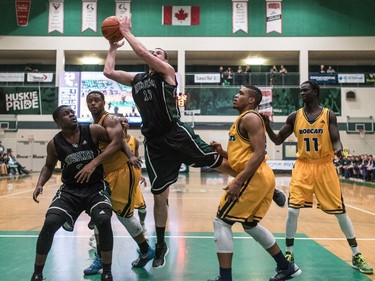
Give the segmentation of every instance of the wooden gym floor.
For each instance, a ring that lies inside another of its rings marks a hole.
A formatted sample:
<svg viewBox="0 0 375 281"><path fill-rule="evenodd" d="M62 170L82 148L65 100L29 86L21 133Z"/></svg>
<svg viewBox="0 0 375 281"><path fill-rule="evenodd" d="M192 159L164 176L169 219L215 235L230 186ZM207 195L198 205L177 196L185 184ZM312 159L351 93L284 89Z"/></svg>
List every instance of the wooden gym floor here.
<svg viewBox="0 0 375 281"><path fill-rule="evenodd" d="M143 269L131 269L131 261L136 259L136 246L122 225L113 216L114 243L113 270L114 280L195 281L211 279L218 275L218 264L216 256L212 223L222 190L231 178L217 173L201 173L196 169L191 169L190 174L181 174L178 182L171 187L169 218L167 241L170 248L165 268L154 270L150 263ZM38 205L31 198L39 174L34 173L29 176L0 178L0 281L17 281L30 280L33 269L37 236L43 223L45 213L60 183L60 175L56 173L46 185ZM298 224L298 234L295 245L295 260L304 273L294 280L313 281L350 281L375 280L375 275L363 275L351 267L351 252L334 216L327 215L314 208L302 210ZM44 272L47 281L61 281L100 280L100 275L84 276L82 270L90 265L94 252L88 244L92 232L86 227L89 219L86 214L82 214L78 221L74 232L70 233L60 230L56 234L54 241ZM350 182L344 182L342 186L348 213L352 220L361 251L371 266L375 267L375 185ZM256 242L243 232L240 225L234 225L235 249L233 266L234 280L241 281L252 281L268 280L274 273L275 264L273 260ZM273 232L281 248L284 249L285 220L288 210L273 204L261 224ZM144 196L148 206L146 224L149 231L151 243L155 243L153 215L153 199L148 185L144 190ZM277 187L287 192L290 175L277 175Z"/></svg>

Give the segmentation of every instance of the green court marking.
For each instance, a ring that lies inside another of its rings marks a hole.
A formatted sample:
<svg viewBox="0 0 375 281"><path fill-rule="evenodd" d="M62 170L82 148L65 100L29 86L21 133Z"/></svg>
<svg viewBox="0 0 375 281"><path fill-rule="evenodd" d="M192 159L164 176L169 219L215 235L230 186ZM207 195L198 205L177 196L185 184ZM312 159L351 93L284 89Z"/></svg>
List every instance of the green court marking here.
<svg viewBox="0 0 375 281"><path fill-rule="evenodd" d="M181 233L166 237L170 249L165 267L161 269L152 269L151 262L143 269L131 269L131 263L137 256L135 243L126 232L115 232L113 263L113 270L114 280L141 281L151 280L156 281L204 281L218 275L218 266L215 243L213 237L213 233ZM76 233L68 233L60 230L56 235L44 272L45 281L78 281L85 280L100 281L100 275L84 276L82 270L90 265L94 252L88 244L89 236ZM295 261L302 270L302 275L294 280L323 281L331 280L350 281L370 281L369 277L356 271L346 262L331 253L314 241L306 239L300 240L296 239L295 248ZM2 231L0 235L0 257L1 281L29 280L33 271L36 244L38 232L16 232ZM263 281L275 274L275 263L265 250L245 233L235 233L234 245L233 276L235 281ZM285 248L283 239L277 239L280 247ZM307 236L300 234L295 238L308 238ZM274 235L279 238L283 237L283 233ZM150 244L154 244L154 238L151 238Z"/></svg>

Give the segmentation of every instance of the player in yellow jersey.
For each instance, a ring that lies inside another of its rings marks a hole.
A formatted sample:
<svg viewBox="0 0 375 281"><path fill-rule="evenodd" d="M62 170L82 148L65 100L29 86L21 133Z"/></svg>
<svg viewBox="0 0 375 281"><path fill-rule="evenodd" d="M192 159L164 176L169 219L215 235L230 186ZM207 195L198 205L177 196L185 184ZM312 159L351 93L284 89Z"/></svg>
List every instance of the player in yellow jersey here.
<svg viewBox="0 0 375 281"><path fill-rule="evenodd" d="M146 203L143 196L142 190L140 186L140 184L144 184L146 187L146 182L145 177L141 176L139 183L136 189L133 202L134 204L134 209L138 209L138 214L139 220L143 228L143 233L146 239L148 238L147 227L146 229L145 223L145 219L147 214ZM119 119L121 123L124 134L124 139L128 145L133 154L137 157L139 157L139 141L133 136L128 134L129 124L128 120L124 117L120 117Z"/></svg>
<svg viewBox="0 0 375 281"><path fill-rule="evenodd" d="M143 235L143 229L140 223L133 215L134 205L132 201L141 176L140 166L134 167L130 162L128 157L123 152L118 152L109 159L103 163L105 179L109 184L111 191L111 196L112 208L120 222L123 224L131 236L139 246L138 253L138 258L132 262L132 267L144 267L148 262L154 258L155 252ZM91 91L86 98L87 106L93 117L93 123L98 124L104 127L111 138L120 138L121 143L124 143L122 128L118 118L106 112L104 108L105 104L104 94L99 91ZM87 275L96 274L102 268L100 254L100 245L97 244L97 250L98 254L92 264L83 271ZM103 151L111 148L104 143L101 143L99 148ZM95 237L98 238L96 232ZM100 240L96 239L97 243Z"/></svg>
<svg viewBox="0 0 375 281"><path fill-rule="evenodd" d="M352 251L352 266L364 274L372 274L373 270L367 263L360 252L356 239L352 223L346 211L342 195L339 179L334 165L333 160L335 154L341 158L343 147L341 142L335 114L328 109L320 106L318 102L320 91L319 85L312 81L307 81L301 84L300 91L300 95L304 104L302 108L290 114L287 118L286 123L276 135L270 127L270 123L268 118L264 116L268 135L273 142L278 145L283 143L293 132L297 138L298 142L297 160L293 169L289 192L288 215L286 225L286 256L290 261L294 261L294 256L293 249L298 217L300 212L300 208L311 208L313 204L313 197L314 193L320 209L328 214L335 215Z"/></svg>
<svg viewBox="0 0 375 281"><path fill-rule="evenodd" d="M257 87L246 85L241 88L234 98L233 107L241 113L231 127L229 132L228 151L224 151L221 145L215 141L211 143L212 147L222 156L226 159L232 168L236 171L237 175L226 188L220 202L214 223L215 239L220 269L220 275L214 280L227 281L232 281L233 236L232 231L232 225L237 222L241 223L245 232L254 238L274 259L277 265L276 270L277 274L268 280L277 281L290 279L301 274L299 267L285 258L271 232L263 227L259 223L266 214L272 202L275 184L275 177L273 172L266 162L266 138L264 122L257 109L262 99L262 93Z"/></svg>

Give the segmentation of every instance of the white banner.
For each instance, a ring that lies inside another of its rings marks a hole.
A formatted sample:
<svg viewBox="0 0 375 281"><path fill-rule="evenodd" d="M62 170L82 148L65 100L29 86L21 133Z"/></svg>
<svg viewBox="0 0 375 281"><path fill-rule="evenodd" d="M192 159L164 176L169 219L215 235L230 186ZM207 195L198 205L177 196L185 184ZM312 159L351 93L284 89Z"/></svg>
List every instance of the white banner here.
<svg viewBox="0 0 375 281"><path fill-rule="evenodd" d="M273 101L272 87L259 87L262 93L262 100L259 106L259 112L263 113L268 116L269 116L271 121L273 121L273 112L272 99Z"/></svg>
<svg viewBox="0 0 375 281"><path fill-rule="evenodd" d="M281 34L282 32L282 5L281 0L275 1L270 0L266 0L266 33L269 33L274 31Z"/></svg>
<svg viewBox="0 0 375 281"><path fill-rule="evenodd" d="M0 73L0 82L24 82L24 74L23 72L21 73Z"/></svg>
<svg viewBox="0 0 375 281"><path fill-rule="evenodd" d="M88 29L92 29L95 33L97 30L97 0L82 0L82 32Z"/></svg>
<svg viewBox="0 0 375 281"><path fill-rule="evenodd" d="M54 31L60 32L62 35L64 32L64 0L49 0L49 6L48 27L48 33L50 33Z"/></svg>
<svg viewBox="0 0 375 281"><path fill-rule="evenodd" d="M208 74L195 74L194 77L194 82L197 83L220 83L220 73L216 73L212 74L206 73Z"/></svg>
<svg viewBox="0 0 375 281"><path fill-rule="evenodd" d="M27 73L27 82L41 82L43 83L48 82L52 82L53 78L53 73Z"/></svg>
<svg viewBox="0 0 375 281"><path fill-rule="evenodd" d="M294 160L267 160L267 164L270 166L272 170L283 170L290 171L293 169L295 162Z"/></svg>
<svg viewBox="0 0 375 281"><path fill-rule="evenodd" d="M338 83L364 83L365 81L365 75L363 74L338 74Z"/></svg>
<svg viewBox="0 0 375 281"><path fill-rule="evenodd" d="M118 17L124 17L127 15L131 14L131 10L130 3L131 5L131 0L116 0L116 6L115 15Z"/></svg>
<svg viewBox="0 0 375 281"><path fill-rule="evenodd" d="M241 30L245 32L246 33L248 33L248 5L247 0L237 1L239 0L232 0L232 32L235 33Z"/></svg>

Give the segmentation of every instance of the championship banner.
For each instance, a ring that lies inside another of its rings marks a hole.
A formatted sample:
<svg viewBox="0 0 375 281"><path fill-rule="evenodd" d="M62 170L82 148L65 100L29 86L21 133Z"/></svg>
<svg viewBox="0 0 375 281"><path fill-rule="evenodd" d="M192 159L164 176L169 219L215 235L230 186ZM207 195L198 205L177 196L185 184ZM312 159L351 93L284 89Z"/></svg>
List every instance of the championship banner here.
<svg viewBox="0 0 375 281"><path fill-rule="evenodd" d="M0 82L24 82L24 72L20 72L22 73L0 73Z"/></svg>
<svg viewBox="0 0 375 281"><path fill-rule="evenodd" d="M17 25L20 26L27 26L31 7L31 0L17 0L15 1L16 9Z"/></svg>
<svg viewBox="0 0 375 281"><path fill-rule="evenodd" d="M39 87L0 87L0 114L14 114L18 115L39 114L51 114L57 106L58 102L57 87L47 88Z"/></svg>
<svg viewBox="0 0 375 281"><path fill-rule="evenodd" d="M48 33L50 33L54 31L60 32L62 35L64 32L64 0L49 0L49 4L48 25Z"/></svg>
<svg viewBox="0 0 375 281"><path fill-rule="evenodd" d="M276 1L270 0L266 0L266 34L270 33L274 31L281 34L282 32L282 5L281 0Z"/></svg>
<svg viewBox="0 0 375 281"><path fill-rule="evenodd" d="M260 113L264 113L265 115L269 116L271 121L273 120L273 109L272 102L273 96L272 91L272 87L259 87L262 93L262 100L259 106L259 110L258 110Z"/></svg>
<svg viewBox="0 0 375 281"><path fill-rule="evenodd" d="M45 83L54 81L53 80L53 73L27 73L27 82L40 82Z"/></svg>
<svg viewBox="0 0 375 281"><path fill-rule="evenodd" d="M131 5L131 0L115 0L116 4L115 15L118 17L124 17L127 15L131 14L131 10L130 3Z"/></svg>
<svg viewBox="0 0 375 281"><path fill-rule="evenodd" d="M81 31L83 32L88 29L90 29L95 32L97 31L97 0L82 0L82 29Z"/></svg>
<svg viewBox="0 0 375 281"><path fill-rule="evenodd" d="M232 32L235 33L241 30L245 32L246 33L248 33L248 5L247 0L240 0L242 1L236 0L232 0Z"/></svg>

